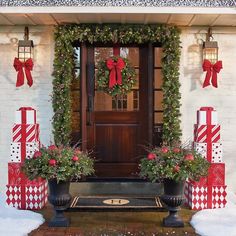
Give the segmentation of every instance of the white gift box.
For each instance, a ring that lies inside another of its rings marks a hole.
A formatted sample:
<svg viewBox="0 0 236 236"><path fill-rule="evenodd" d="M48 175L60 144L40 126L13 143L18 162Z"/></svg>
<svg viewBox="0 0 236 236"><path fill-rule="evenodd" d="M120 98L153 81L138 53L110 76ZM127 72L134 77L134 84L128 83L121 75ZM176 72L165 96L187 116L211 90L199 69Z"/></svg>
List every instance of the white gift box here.
<svg viewBox="0 0 236 236"><path fill-rule="evenodd" d="M15 123L18 124L35 124L36 122L36 110L32 109L34 108L28 107L21 107L20 109L15 112Z"/></svg>
<svg viewBox="0 0 236 236"><path fill-rule="evenodd" d="M222 143L202 143L194 142L194 147L195 151L202 155L202 156L210 162L213 163L222 163L223 152L222 147Z"/></svg>
<svg viewBox="0 0 236 236"><path fill-rule="evenodd" d="M24 143L18 142L12 142L11 144L10 161L11 162L19 162L17 163L24 161L25 159L29 159L32 158L32 157L36 150L37 151L39 150L39 146L40 146L39 142L28 142Z"/></svg>
<svg viewBox="0 0 236 236"><path fill-rule="evenodd" d="M218 121L217 112L210 107L201 107L203 108L199 108L201 109L197 111L197 124L200 125L217 125L218 123Z"/></svg>

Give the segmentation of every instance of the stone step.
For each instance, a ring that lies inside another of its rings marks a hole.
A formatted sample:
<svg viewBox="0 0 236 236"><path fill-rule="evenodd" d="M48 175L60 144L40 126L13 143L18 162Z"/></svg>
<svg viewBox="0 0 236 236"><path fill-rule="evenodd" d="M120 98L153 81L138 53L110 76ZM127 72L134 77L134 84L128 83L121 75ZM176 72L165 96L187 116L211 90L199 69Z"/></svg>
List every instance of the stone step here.
<svg viewBox="0 0 236 236"><path fill-rule="evenodd" d="M102 182L71 182L70 188L70 192L72 196L81 195L124 195L145 196L154 196L161 195L163 192L163 188L162 184L158 183L142 182L131 182L127 181L123 182L122 181L118 182L110 182L104 181Z"/></svg>

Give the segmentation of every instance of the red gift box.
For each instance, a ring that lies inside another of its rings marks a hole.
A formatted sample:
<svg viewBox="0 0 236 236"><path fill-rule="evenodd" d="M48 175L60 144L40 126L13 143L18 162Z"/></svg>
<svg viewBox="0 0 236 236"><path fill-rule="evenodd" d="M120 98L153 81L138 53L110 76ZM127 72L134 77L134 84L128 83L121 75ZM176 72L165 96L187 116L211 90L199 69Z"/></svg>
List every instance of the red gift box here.
<svg viewBox="0 0 236 236"><path fill-rule="evenodd" d="M194 142L193 145L196 152L200 154L206 159L210 162L213 163L222 163L222 158L223 154L222 145L221 143L202 143Z"/></svg>
<svg viewBox="0 0 236 236"><path fill-rule="evenodd" d="M200 110L197 111L197 124L200 125L217 125L218 123L217 116L217 112L213 109L215 108L209 107L201 107Z"/></svg>
<svg viewBox="0 0 236 236"><path fill-rule="evenodd" d="M39 124L14 124L12 131L13 133L13 142L34 142L39 141Z"/></svg>
<svg viewBox="0 0 236 236"><path fill-rule="evenodd" d="M206 177L201 177L199 181L196 181L190 180L188 181L194 185L208 186L212 186L225 185L225 164L223 163L212 163L209 168L208 172L208 176Z"/></svg>
<svg viewBox="0 0 236 236"><path fill-rule="evenodd" d="M17 112L16 110L15 119L15 123L18 124L35 124L36 122L36 110L30 107L21 107Z"/></svg>
<svg viewBox="0 0 236 236"><path fill-rule="evenodd" d="M33 185L37 183L41 180L40 178L36 180L32 180L32 181L27 178L21 170L22 163L8 163L8 184L11 185L29 185L33 184Z"/></svg>
<svg viewBox="0 0 236 236"><path fill-rule="evenodd" d="M195 124L194 127L194 140L195 142L204 143L211 143L209 142L215 143L220 141L220 125L201 125Z"/></svg>
<svg viewBox="0 0 236 236"><path fill-rule="evenodd" d="M8 205L21 209L26 209L35 210L42 209L45 204L46 204L47 200L47 183L44 179L43 181L38 181L37 183L29 185L10 185L12 184L7 185L7 190L6 195L7 193L7 199L6 201Z"/></svg>
<svg viewBox="0 0 236 236"><path fill-rule="evenodd" d="M227 193L226 192L226 185L216 186L205 186L197 184L193 184L187 181L185 186L185 190L186 204L193 210L210 209L217 208L221 208L225 207L227 202L226 197Z"/></svg>

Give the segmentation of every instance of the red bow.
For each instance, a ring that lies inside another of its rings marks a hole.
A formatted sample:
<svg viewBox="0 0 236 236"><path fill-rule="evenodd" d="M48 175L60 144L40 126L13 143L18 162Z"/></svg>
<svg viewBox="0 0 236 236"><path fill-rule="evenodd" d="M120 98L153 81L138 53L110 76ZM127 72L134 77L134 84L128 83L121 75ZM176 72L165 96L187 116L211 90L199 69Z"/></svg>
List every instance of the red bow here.
<svg viewBox="0 0 236 236"><path fill-rule="evenodd" d="M122 79L121 70L125 67L125 63L122 58L118 58L117 62L115 62L112 58L109 58L106 63L107 67L110 71L109 80L109 88L111 88L117 84L120 85L122 84Z"/></svg>
<svg viewBox="0 0 236 236"><path fill-rule="evenodd" d="M210 85L210 78L211 80L211 84L215 87L217 88L218 87L217 82L217 73L219 73L222 68L222 61L217 61L213 66L209 60L205 59L202 66L203 70L203 71L207 71L205 79L203 84L203 88Z"/></svg>
<svg viewBox="0 0 236 236"><path fill-rule="evenodd" d="M21 62L18 58L15 58L14 61L14 67L17 72L18 72L17 77L16 87L19 87L23 85L24 83L24 75L23 68L24 66L25 76L26 74L27 84L31 87L33 83L33 81L32 76L30 71L32 71L33 67L33 62L31 58L27 59L25 62Z"/></svg>

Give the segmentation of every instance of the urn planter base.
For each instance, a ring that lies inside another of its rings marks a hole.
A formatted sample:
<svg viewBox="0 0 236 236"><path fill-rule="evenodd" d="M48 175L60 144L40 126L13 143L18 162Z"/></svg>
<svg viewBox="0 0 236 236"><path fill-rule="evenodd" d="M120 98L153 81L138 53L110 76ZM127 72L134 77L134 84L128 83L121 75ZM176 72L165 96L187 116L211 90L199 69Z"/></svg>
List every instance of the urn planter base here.
<svg viewBox="0 0 236 236"><path fill-rule="evenodd" d="M55 216L49 221L48 226L51 227L68 227L70 224L70 220L67 218L65 218L63 211L55 211Z"/></svg>
<svg viewBox="0 0 236 236"><path fill-rule="evenodd" d="M165 218L163 220L163 226L166 227L184 227L184 223L180 217L178 216L178 212L180 209L180 207L186 199L183 197L183 193L185 181L177 182L173 181L175 180L166 179L164 181L164 193L161 197L161 199L165 204L169 212L169 215Z"/></svg>
<svg viewBox="0 0 236 236"><path fill-rule="evenodd" d="M184 223L180 217L178 216L177 209L176 211L170 210L169 211L169 215L163 219L163 226L166 227L184 227Z"/></svg>
<svg viewBox="0 0 236 236"><path fill-rule="evenodd" d="M71 199L71 195L69 194L69 190L70 182L68 181L66 182L62 181L58 182L55 180L50 180L49 182L48 180L49 186L49 196L48 198L50 203L53 205L55 214L54 213L54 217L48 222L49 227L68 227L70 223L69 219L68 219L64 216L64 212L69 206Z"/></svg>

